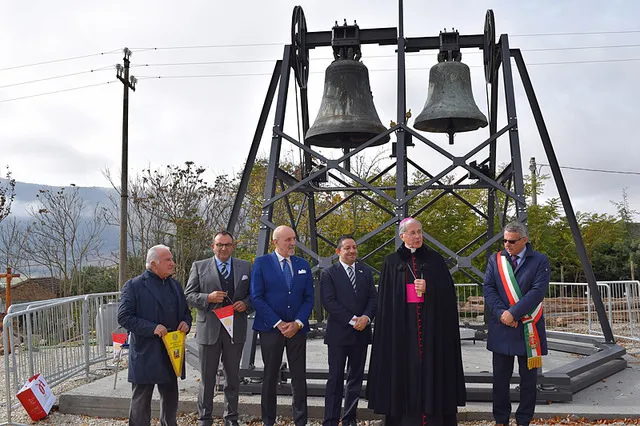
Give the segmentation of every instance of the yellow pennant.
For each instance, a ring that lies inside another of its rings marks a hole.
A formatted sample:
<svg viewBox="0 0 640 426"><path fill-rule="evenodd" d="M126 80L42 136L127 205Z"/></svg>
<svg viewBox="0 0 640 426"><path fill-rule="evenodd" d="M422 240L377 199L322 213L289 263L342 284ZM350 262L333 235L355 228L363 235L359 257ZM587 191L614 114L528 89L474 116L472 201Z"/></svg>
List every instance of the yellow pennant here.
<svg viewBox="0 0 640 426"><path fill-rule="evenodd" d="M180 331L174 331L166 334L162 339L163 341L175 373L178 378L182 376L183 361L185 354L185 333Z"/></svg>

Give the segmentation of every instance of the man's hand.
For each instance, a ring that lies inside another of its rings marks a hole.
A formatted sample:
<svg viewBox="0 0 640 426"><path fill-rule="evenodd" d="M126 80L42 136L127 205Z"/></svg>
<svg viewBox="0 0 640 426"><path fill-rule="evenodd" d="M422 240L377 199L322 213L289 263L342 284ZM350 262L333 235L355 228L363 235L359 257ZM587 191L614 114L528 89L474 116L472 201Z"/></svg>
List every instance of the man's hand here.
<svg viewBox="0 0 640 426"><path fill-rule="evenodd" d="M355 323L352 327L358 331L362 331L368 325L369 321L367 317L365 316L361 316L357 318Z"/></svg>
<svg viewBox="0 0 640 426"><path fill-rule="evenodd" d="M288 323L288 327L287 332L283 333L286 338L292 338L301 328L299 324L297 322L293 321L293 322Z"/></svg>
<svg viewBox="0 0 640 426"><path fill-rule="evenodd" d="M286 322L282 321L277 327L286 338L290 338L294 336L300 329L300 328L297 322Z"/></svg>
<svg viewBox="0 0 640 426"><path fill-rule="evenodd" d="M276 326L280 332L284 335L286 330L288 329L288 325L289 323L282 321Z"/></svg>
<svg viewBox="0 0 640 426"><path fill-rule="evenodd" d="M517 327L518 323L514 318L512 314L507 310L505 310L502 314L500 320L503 324L512 327Z"/></svg>
<svg viewBox="0 0 640 426"><path fill-rule="evenodd" d="M223 291L213 291L207 295L207 303L222 303L227 295L227 293Z"/></svg>
<svg viewBox="0 0 640 426"><path fill-rule="evenodd" d="M165 326L161 324L158 324L155 329L153 334L161 338L165 336L168 332Z"/></svg>
<svg viewBox="0 0 640 426"><path fill-rule="evenodd" d="M426 281L423 279L415 279L414 281L415 289L416 293L424 294L426 291Z"/></svg>
<svg viewBox="0 0 640 426"><path fill-rule="evenodd" d="M189 332L189 327L186 322L182 321L181 321L177 328L177 330L185 333L185 334Z"/></svg>
<svg viewBox="0 0 640 426"><path fill-rule="evenodd" d="M241 312L245 312L247 309L246 305L244 302L240 301L237 301L232 304L234 311Z"/></svg>

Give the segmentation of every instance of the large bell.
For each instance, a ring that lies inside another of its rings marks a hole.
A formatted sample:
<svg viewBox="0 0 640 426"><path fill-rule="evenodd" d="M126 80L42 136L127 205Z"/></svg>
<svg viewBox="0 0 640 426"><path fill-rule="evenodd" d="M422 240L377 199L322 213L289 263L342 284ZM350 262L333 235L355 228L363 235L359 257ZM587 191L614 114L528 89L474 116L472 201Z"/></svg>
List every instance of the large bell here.
<svg viewBox="0 0 640 426"><path fill-rule="evenodd" d="M439 133L448 133L451 137L455 133L475 130L488 124L486 116L480 111L474 100L471 85L469 67L461 62L455 61L444 61L436 64L430 69L428 96L423 110L415 119L414 128L424 131Z"/></svg>
<svg viewBox="0 0 640 426"><path fill-rule="evenodd" d="M306 141L311 145L332 148L354 148L386 130L380 120L375 108L369 82L368 71L365 65L361 61L350 59L337 59L326 68L324 91L319 112L315 121L306 134ZM369 146L385 144L389 139L388 135Z"/></svg>

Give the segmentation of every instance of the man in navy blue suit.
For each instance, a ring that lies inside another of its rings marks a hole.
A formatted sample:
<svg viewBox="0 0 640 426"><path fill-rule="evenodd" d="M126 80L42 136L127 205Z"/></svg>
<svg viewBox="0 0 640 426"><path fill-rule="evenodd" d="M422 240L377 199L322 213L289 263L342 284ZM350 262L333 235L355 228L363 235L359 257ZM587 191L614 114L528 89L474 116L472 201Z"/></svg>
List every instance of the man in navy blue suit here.
<svg viewBox="0 0 640 426"><path fill-rule="evenodd" d="M542 364L542 355L547 355L547 344L544 320L542 313L542 302L549 286L550 276L550 262L546 255L533 250L528 241L526 225L518 222L512 222L504 227L503 241L505 249L490 258L486 269L483 287L485 300L491 314L488 320L488 335L487 348L493 352L493 415L497 425L508 425L511 412L510 392L510 381L513 372L514 358L518 358L520 382L520 402L515 415L518 426L528 426L534 414L536 398L537 373Z"/></svg>
<svg viewBox="0 0 640 426"><path fill-rule="evenodd" d="M282 358L285 347L291 375L293 415L295 426L307 425L306 347L306 335L309 330L309 318L313 308L314 294L312 273L309 263L305 260L294 255L296 244L296 234L289 226L279 226L274 230L273 237L275 252L256 258L252 272L251 285L251 303L256 312L253 326L254 330L260 333L260 343L264 369L261 399L262 423L266 426L273 426L276 420L277 385Z"/></svg>
<svg viewBox="0 0 640 426"><path fill-rule="evenodd" d="M339 262L323 270L321 277L321 295L323 306L329 314L324 342L328 345L328 357L329 371L325 394L325 403L324 426L337 426L340 420L344 426L356 426L356 414L363 378L368 346L371 341L371 322L374 318L377 302L377 294L371 269L363 263L356 263L358 251L356 242L352 236L345 235L338 238L336 252L339 257ZM347 385L344 391L344 376L345 364L347 364ZM344 413L340 417L340 412L343 393L344 392Z"/></svg>

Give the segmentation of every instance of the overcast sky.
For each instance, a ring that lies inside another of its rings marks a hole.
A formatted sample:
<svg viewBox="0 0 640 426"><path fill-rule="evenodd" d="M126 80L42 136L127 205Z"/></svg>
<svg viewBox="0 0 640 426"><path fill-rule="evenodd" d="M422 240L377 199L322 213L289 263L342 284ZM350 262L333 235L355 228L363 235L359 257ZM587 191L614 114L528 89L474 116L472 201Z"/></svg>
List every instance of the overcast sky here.
<svg viewBox="0 0 640 426"><path fill-rule="evenodd" d="M207 1L41 1L5 2L0 17L0 130L0 171L8 163L16 180L54 185L109 186L101 171L108 168L117 175L120 169L123 85L116 80L115 63L122 63L122 47L133 50L131 74L139 78L136 92L130 94L129 157L130 172L192 160L216 173L238 173L246 158L275 60L281 58L284 44L289 42L293 5L303 5L309 31L329 31L335 21L356 20L361 28L395 27L398 21L397 2L386 0L261 1L235 2ZM614 212L610 200L620 201L623 188L628 188L632 208L640 211L640 174L638 132L640 88L640 3L634 0L516 1L453 0L446 2L405 0L405 37L436 36L441 29L454 27L464 34L482 34L486 9L495 10L497 33L509 33L511 47L522 50L561 166L634 173L620 174L562 169L576 211ZM395 117L396 79L394 47L363 46L363 61L368 67L377 111L385 126ZM540 164L548 164L519 80L515 77L522 159L526 173L531 156ZM433 52L407 55L408 106L416 117L426 100L429 69L435 62ZM310 119L314 119L320 103L325 69L331 60L330 48L312 50L309 86ZM463 51L463 61L471 67L474 94L479 107L486 113L486 92L479 50ZM463 154L488 137L487 129L460 136L452 150ZM416 149L412 154L426 167L437 173L437 155ZM291 92L286 130L295 136L295 98ZM554 182L549 181L543 198L557 195ZM260 153L267 154L271 135L267 129ZM449 149L442 135L427 135ZM541 173L550 174L549 167L541 166Z"/></svg>

